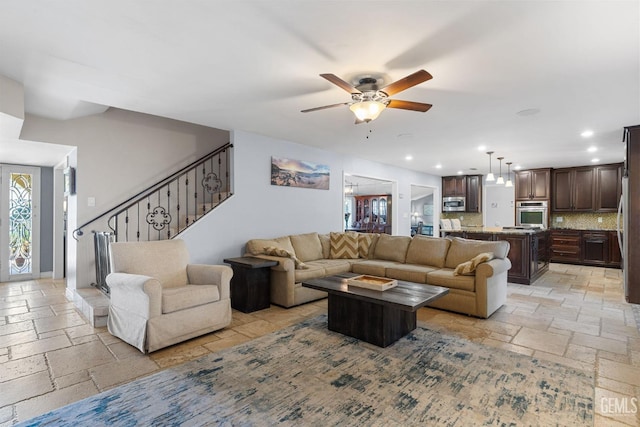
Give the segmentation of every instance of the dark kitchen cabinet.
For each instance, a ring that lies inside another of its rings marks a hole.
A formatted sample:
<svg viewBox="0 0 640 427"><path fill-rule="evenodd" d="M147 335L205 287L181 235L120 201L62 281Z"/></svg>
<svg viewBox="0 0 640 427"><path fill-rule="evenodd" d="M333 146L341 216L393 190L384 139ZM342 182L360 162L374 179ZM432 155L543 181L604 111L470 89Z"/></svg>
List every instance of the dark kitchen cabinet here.
<svg viewBox="0 0 640 427"><path fill-rule="evenodd" d="M603 266L609 263L610 250L609 237L609 233L605 231L601 232L594 232L586 231L582 233L582 261L584 264L595 265L601 265Z"/></svg>
<svg viewBox="0 0 640 427"><path fill-rule="evenodd" d="M448 176L448 177L442 177L443 197L460 197L458 196L466 197L466 191L467 187L466 182L466 176Z"/></svg>
<svg viewBox="0 0 640 427"><path fill-rule="evenodd" d="M553 171L552 190L552 211L557 212L589 212L594 210L594 190L596 173L594 167L583 167L579 168L569 168L557 169Z"/></svg>
<svg viewBox="0 0 640 427"><path fill-rule="evenodd" d="M535 170L514 171L515 183L515 197L517 201L536 200L549 200L551 191L551 169L533 169Z"/></svg>
<svg viewBox="0 0 640 427"><path fill-rule="evenodd" d="M616 231L609 231L609 266L620 268L622 259L619 243L618 236Z"/></svg>
<svg viewBox="0 0 640 427"><path fill-rule="evenodd" d="M456 176L450 176L442 177L442 187L443 197L465 197L465 212L480 213L482 204L482 175L460 175Z"/></svg>
<svg viewBox="0 0 640 427"><path fill-rule="evenodd" d="M611 165L604 165L596 167L595 183L594 206L595 211L600 212L617 212L619 202L622 192L621 184L622 180L622 164L613 164Z"/></svg>
<svg viewBox="0 0 640 427"><path fill-rule="evenodd" d="M581 263L582 255L581 234L580 230L552 230L550 236L550 260L558 262Z"/></svg>
<svg viewBox="0 0 640 427"><path fill-rule="evenodd" d="M482 175L467 175L466 180L466 212L470 212L479 213L482 211L481 204L482 206Z"/></svg>

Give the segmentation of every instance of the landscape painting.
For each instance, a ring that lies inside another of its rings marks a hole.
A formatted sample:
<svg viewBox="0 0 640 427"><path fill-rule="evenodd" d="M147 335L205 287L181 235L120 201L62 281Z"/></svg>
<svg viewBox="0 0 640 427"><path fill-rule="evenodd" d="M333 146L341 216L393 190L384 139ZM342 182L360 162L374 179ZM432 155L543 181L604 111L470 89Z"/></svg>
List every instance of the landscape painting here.
<svg viewBox="0 0 640 427"><path fill-rule="evenodd" d="M311 162L272 157L271 160L271 184L281 186L297 187L329 190L330 172L329 166L316 164Z"/></svg>

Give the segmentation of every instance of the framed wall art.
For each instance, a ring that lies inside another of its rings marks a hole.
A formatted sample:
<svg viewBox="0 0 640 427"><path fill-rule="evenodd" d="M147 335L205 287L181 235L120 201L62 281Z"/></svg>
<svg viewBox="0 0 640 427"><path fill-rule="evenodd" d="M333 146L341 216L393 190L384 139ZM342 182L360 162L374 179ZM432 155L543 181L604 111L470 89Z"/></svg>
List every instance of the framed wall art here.
<svg viewBox="0 0 640 427"><path fill-rule="evenodd" d="M271 184L279 186L297 187L329 190L330 174L330 170L329 166L305 161L273 157L271 159Z"/></svg>

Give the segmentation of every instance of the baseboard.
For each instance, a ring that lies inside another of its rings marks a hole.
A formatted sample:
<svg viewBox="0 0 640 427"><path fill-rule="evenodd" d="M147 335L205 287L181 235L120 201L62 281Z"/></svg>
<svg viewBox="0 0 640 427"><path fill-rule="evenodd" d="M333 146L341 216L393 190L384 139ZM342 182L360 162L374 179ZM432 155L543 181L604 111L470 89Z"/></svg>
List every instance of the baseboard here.
<svg viewBox="0 0 640 427"><path fill-rule="evenodd" d="M48 271L46 272L40 272L40 278L53 278L53 271Z"/></svg>

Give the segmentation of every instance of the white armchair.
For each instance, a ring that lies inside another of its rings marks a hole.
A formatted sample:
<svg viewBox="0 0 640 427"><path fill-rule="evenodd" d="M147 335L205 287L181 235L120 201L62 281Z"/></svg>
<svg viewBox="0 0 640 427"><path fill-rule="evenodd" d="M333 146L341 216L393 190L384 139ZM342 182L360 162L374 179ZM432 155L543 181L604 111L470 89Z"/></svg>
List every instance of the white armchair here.
<svg viewBox="0 0 640 427"><path fill-rule="evenodd" d="M231 322L230 281L233 273L231 267L220 265L203 265L189 264L189 253L183 240L174 239L162 241L142 242L118 242L110 244L111 267L113 272L107 276L106 281L110 288L110 302L107 326L110 333L137 348L145 354L228 326Z"/></svg>

